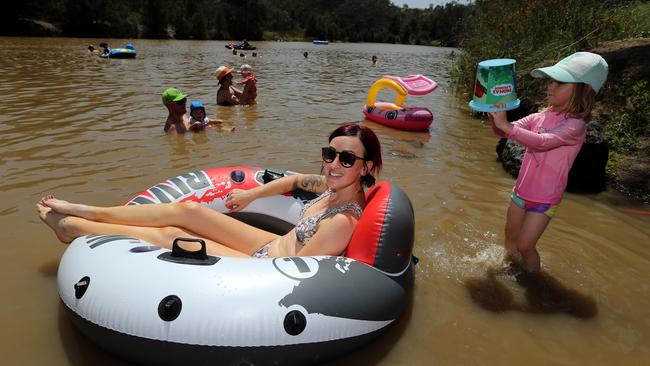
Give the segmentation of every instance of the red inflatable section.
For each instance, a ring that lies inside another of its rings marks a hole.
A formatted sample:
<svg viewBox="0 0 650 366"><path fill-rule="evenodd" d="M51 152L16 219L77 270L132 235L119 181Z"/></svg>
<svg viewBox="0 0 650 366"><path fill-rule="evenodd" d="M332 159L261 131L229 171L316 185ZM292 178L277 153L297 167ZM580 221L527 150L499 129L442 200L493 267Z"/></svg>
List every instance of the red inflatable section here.
<svg viewBox="0 0 650 366"><path fill-rule="evenodd" d="M374 185L366 194L366 206L356 228L346 252L345 256L365 263L386 272L395 273L402 271L408 266L411 260L414 238L414 215L410 200L402 190L386 181L382 181Z"/></svg>

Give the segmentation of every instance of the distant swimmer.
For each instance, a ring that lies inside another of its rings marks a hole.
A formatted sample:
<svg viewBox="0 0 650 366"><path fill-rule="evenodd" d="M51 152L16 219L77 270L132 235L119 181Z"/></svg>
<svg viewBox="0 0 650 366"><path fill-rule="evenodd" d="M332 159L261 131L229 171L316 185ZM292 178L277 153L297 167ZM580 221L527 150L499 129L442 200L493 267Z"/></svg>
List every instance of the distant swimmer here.
<svg viewBox="0 0 650 366"><path fill-rule="evenodd" d="M376 65L378 61L378 57L375 55L373 55L372 58L372 66L375 66Z"/></svg>
<svg viewBox="0 0 650 366"><path fill-rule="evenodd" d="M98 45L102 48L102 52L100 53L105 55L107 54L110 54L112 50L110 46L105 42L103 42Z"/></svg>

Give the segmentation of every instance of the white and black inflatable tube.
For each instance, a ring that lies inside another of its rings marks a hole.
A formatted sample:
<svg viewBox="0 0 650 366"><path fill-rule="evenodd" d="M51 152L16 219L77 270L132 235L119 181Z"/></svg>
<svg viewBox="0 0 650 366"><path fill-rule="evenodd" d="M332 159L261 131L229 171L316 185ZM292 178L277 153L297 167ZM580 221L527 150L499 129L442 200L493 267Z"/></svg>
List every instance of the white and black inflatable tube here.
<svg viewBox="0 0 650 366"><path fill-rule="evenodd" d="M347 257L296 257L256 259L207 256L204 249L189 253L177 245L185 239L177 239L171 252L138 239L108 234L79 237L72 242L61 259L58 275L59 295L75 325L99 346L132 362L155 365L288 365L311 364L332 358L363 345L383 331L399 317L407 304L414 277L411 255L413 243L413 212L407 195L389 182L381 182L368 192L369 201L348 248ZM165 202L196 201L225 213L224 198L233 188L250 188L265 182L269 177L292 173L253 167L227 167L208 169L184 174L154 186L131 199L127 204L145 204ZM256 200L239 217L278 232L286 232L294 225L307 196L300 192Z"/></svg>

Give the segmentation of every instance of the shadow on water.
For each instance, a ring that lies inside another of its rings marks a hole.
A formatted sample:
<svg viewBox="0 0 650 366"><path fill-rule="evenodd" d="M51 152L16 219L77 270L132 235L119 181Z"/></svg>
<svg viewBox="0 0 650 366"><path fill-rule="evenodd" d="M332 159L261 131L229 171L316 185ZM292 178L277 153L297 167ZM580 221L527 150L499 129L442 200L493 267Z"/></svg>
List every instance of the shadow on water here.
<svg viewBox="0 0 650 366"><path fill-rule="evenodd" d="M47 277L55 277L57 276L58 268L60 260L59 258L54 258L42 263L38 266L38 272L44 276Z"/></svg>
<svg viewBox="0 0 650 366"><path fill-rule="evenodd" d="M595 317L598 312L596 301L591 297L565 286L547 272L541 271L537 273L526 272L519 263L513 262L504 269L489 269L485 278L471 278L464 281L464 285L468 290L472 299L483 309L499 313L509 311L518 311L528 313L541 314L564 313L580 318L586 319ZM517 302L513 293L500 279L502 277L511 278L525 290L525 302Z"/></svg>

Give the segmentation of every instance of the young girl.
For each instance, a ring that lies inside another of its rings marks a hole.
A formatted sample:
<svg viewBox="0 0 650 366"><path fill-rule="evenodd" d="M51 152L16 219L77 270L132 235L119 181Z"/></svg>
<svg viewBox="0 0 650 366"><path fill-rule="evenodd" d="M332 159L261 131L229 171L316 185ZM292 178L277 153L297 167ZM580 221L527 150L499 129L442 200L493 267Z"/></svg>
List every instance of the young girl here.
<svg viewBox="0 0 650 366"><path fill-rule="evenodd" d="M520 252L527 271L535 272L540 270L540 258L535 246L553 216L565 190L569 171L583 143L586 132L586 121L589 117L597 93L603 85L607 77L608 65L601 56L587 52L578 52L563 59L553 66L532 70L532 77L548 77L547 96L548 107L544 111L532 114L512 123L507 121L505 112L487 113L496 136L512 139L526 146L524 158L511 197L511 202L508 209L505 230L505 248L508 253Z"/></svg>
<svg viewBox="0 0 650 366"><path fill-rule="evenodd" d="M252 68L249 64L245 64L240 67L239 71L241 75L244 79L240 82L243 86L242 96L239 103L243 105L248 104L254 104L257 102L255 101L257 94L256 79Z"/></svg>

